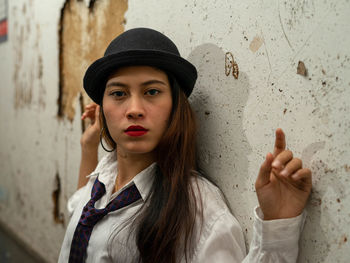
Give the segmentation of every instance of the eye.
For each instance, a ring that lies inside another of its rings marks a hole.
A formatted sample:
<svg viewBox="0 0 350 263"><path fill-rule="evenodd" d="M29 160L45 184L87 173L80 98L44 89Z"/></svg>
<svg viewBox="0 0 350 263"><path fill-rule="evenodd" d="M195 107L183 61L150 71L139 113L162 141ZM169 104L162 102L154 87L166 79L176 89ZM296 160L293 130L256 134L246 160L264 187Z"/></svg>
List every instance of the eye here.
<svg viewBox="0 0 350 263"><path fill-rule="evenodd" d="M126 92L122 91L114 91L110 93L110 95L116 98L121 98L125 96L126 96Z"/></svg>
<svg viewBox="0 0 350 263"><path fill-rule="evenodd" d="M160 91L156 89L151 89L146 92L144 93L147 95L154 96L160 93Z"/></svg>

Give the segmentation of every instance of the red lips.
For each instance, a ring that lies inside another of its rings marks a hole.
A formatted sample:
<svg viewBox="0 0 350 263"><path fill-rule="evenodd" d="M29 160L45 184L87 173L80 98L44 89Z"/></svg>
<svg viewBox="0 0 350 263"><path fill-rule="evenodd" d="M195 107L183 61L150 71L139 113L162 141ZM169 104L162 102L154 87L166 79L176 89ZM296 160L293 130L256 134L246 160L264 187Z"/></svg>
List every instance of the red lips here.
<svg viewBox="0 0 350 263"><path fill-rule="evenodd" d="M148 131L148 130L141 126L135 125L131 125L133 126L129 126L125 131L126 134L130 136L135 137L141 136L147 133Z"/></svg>

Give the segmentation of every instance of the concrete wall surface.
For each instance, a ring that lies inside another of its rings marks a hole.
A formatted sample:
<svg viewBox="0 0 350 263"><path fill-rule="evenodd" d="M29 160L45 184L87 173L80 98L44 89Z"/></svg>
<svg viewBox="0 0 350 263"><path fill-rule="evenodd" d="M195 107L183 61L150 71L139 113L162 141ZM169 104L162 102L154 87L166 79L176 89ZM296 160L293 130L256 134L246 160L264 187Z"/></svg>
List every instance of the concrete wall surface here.
<svg viewBox="0 0 350 263"><path fill-rule="evenodd" d="M103 53L108 41L124 30L140 26L151 27L168 35L178 46L181 54L197 66L199 77L194 92L190 99L199 121L199 150L202 167L219 185L227 197L233 212L242 226L248 246L251 239L253 209L257 204L253 186L260 165L266 153L272 150L275 128L280 127L286 132L288 147L312 169L314 188L306 210L308 214L300 245L299 262L346 262L350 257L350 181L350 25L350 0L294 1L268 0L264 1L210 0L175 1L107 0L86 1L70 0L18 0L8 2L8 40L0 45L0 221L49 262L56 262L69 218L65 206L68 199L76 188L80 156L79 140L85 123L80 122L81 109L89 100L82 92L82 77L88 65Z"/></svg>

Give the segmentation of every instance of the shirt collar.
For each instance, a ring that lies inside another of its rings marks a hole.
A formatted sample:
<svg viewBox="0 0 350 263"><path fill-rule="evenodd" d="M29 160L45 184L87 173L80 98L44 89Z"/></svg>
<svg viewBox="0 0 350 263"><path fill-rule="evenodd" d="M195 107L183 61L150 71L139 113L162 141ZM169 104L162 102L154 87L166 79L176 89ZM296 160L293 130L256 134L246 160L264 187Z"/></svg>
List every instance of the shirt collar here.
<svg viewBox="0 0 350 263"><path fill-rule="evenodd" d="M134 182L141 195L143 200L145 201L147 197L150 192L153 182L157 167L157 164L154 162L149 166L134 177L132 181Z"/></svg>
<svg viewBox="0 0 350 263"><path fill-rule="evenodd" d="M115 180L117 176L117 158L115 150L114 152L106 154L100 161L94 172L91 176L98 175L99 181L103 183L106 187L106 193L112 193L115 184ZM144 202L145 201L150 191L152 186L155 173L158 165L154 162L149 166L135 176L134 178L115 194L119 194L123 190L133 184L135 184L140 193L141 196Z"/></svg>

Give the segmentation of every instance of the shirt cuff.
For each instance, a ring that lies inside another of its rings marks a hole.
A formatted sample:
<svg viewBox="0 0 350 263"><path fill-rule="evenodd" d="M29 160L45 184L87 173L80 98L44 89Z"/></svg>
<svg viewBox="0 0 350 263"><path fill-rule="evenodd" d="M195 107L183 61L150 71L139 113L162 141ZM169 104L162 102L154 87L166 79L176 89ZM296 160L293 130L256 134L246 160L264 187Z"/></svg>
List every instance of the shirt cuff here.
<svg viewBox="0 0 350 263"><path fill-rule="evenodd" d="M296 217L284 219L269 220L263 221L263 214L259 206L255 210L255 219L254 228L256 235L256 241L262 249L274 249L283 247L298 246L299 238L303 228L305 222L306 214L305 209L303 213Z"/></svg>

